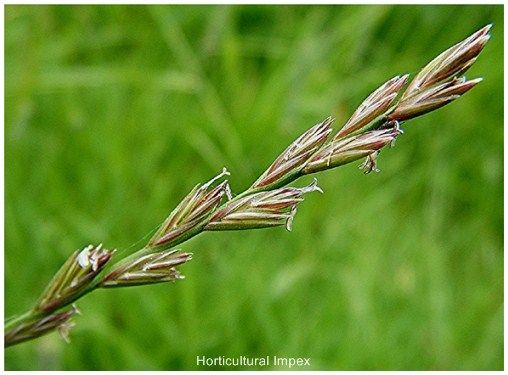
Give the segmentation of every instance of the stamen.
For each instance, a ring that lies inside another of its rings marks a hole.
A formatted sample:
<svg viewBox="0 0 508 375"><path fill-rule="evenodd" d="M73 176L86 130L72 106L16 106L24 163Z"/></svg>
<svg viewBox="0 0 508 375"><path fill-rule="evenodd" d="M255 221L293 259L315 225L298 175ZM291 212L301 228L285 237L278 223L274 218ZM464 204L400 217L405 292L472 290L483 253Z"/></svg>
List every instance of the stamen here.
<svg viewBox="0 0 508 375"><path fill-rule="evenodd" d="M204 190L208 189L213 183L222 177L227 175L228 177L230 174L230 173L225 166L224 168L223 166L222 172L218 174L218 175L214 177L206 183L201 186L201 189Z"/></svg>
<svg viewBox="0 0 508 375"><path fill-rule="evenodd" d="M89 252L92 246L90 245L82 250L77 257L78 264L83 268L87 267L90 264L89 259Z"/></svg>
<svg viewBox="0 0 508 375"><path fill-rule="evenodd" d="M233 199L232 192L229 184L226 180L226 184L224 188L224 191L228 199L228 201Z"/></svg>
<svg viewBox="0 0 508 375"><path fill-rule="evenodd" d="M317 184L317 178L314 178L313 182L307 186L300 189L301 192L304 193L310 193L308 192L319 191L317 192L323 193L323 191Z"/></svg>
<svg viewBox="0 0 508 375"><path fill-rule="evenodd" d="M288 217L287 216L286 225L286 229L289 231L291 231L294 218L295 215L297 210L296 205L292 206L292 207Z"/></svg>

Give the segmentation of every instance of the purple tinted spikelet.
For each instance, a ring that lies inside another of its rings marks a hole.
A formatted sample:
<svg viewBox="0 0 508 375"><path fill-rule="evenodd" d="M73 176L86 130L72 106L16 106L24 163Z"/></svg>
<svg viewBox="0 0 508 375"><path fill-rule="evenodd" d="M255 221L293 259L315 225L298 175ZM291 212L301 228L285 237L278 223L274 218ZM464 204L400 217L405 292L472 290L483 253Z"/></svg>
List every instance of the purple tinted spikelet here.
<svg viewBox="0 0 508 375"><path fill-rule="evenodd" d="M365 157L378 151L385 146L392 143L401 132L396 125L390 128L374 130L357 135L352 136L336 141L331 142L324 147L317 153L313 156L303 170L303 174L310 174L337 167Z"/></svg>
<svg viewBox="0 0 508 375"><path fill-rule="evenodd" d="M299 173L302 168L315 151L316 152L326 141L332 130L331 125L335 119L328 117L322 122L317 124L308 130L291 144L272 164L258 179L250 188L254 191L261 189L274 188L285 185L286 181L293 179L294 175Z"/></svg>
<svg viewBox="0 0 508 375"><path fill-rule="evenodd" d="M60 269L49 284L39 299L36 309L43 311L53 311L75 299L92 281L102 270L106 264L111 258L114 252L103 248L102 244L97 246L90 245L81 250L76 250L68 259Z"/></svg>
<svg viewBox="0 0 508 375"><path fill-rule="evenodd" d="M5 332L4 337L4 342L9 345L13 345L18 343L36 338L52 332L58 330L63 338L66 342L70 341L68 336L70 329L75 325L70 319L80 312L76 308L73 304L71 307L59 312L50 313L41 317L35 317L34 319L28 320L18 325L14 328Z"/></svg>
<svg viewBox="0 0 508 375"><path fill-rule="evenodd" d="M316 179L314 182L304 188L285 187L266 192L261 192L246 196L238 200L232 204L217 210L206 227L205 230L235 230L261 228L285 225L290 231L292 222L298 204L303 201L303 194L314 191L322 191L317 185Z"/></svg>
<svg viewBox="0 0 508 375"><path fill-rule="evenodd" d="M388 120L404 121L419 116L437 109L455 100L478 84L482 78L467 81L465 77L459 77L471 67L490 38L489 32L492 25L487 25L470 36L442 53L425 66L415 77L409 85L395 109L387 116Z"/></svg>
<svg viewBox="0 0 508 375"><path fill-rule="evenodd" d="M473 34L469 37L446 50L439 55L424 67L415 77L409 85L402 97L402 100L413 96L434 85L461 75L470 68L490 38L489 31L493 25L487 25Z"/></svg>
<svg viewBox="0 0 508 375"><path fill-rule="evenodd" d="M192 254L179 252L178 250L174 249L146 255L133 260L116 269L105 277L101 284L101 287L112 287L131 286L157 283L180 280L184 278L175 267L192 260Z"/></svg>
<svg viewBox="0 0 508 375"><path fill-rule="evenodd" d="M336 141L341 139L358 131L360 131L370 123L386 112L393 104L400 91L408 79L408 75L394 77L382 85L366 98L343 127L339 131L333 138Z"/></svg>
<svg viewBox="0 0 508 375"><path fill-rule="evenodd" d="M394 111L386 117L390 120L395 120L401 122L419 116L437 109L455 100L478 84L482 79L480 78L468 81L463 78L453 78L452 80L435 86L431 88L421 92L401 101Z"/></svg>
<svg viewBox="0 0 508 375"><path fill-rule="evenodd" d="M209 217L221 202L224 195L232 197L227 179L215 187L211 189L212 184L225 175L230 175L225 167L222 172L204 184L197 184L173 211L161 226L149 242L147 246L153 248L161 246L168 248L184 240L197 231L200 231L206 224Z"/></svg>

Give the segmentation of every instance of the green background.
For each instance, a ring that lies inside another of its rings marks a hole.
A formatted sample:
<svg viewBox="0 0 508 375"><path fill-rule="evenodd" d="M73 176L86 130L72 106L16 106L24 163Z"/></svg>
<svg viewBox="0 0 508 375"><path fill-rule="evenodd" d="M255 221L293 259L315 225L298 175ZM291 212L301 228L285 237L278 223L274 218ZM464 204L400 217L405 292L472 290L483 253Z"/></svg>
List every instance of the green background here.
<svg viewBox="0 0 508 375"><path fill-rule="evenodd" d="M399 73L415 73L433 57L487 23L494 23L491 40L467 77L485 77L479 86L451 105L408 123L396 146L380 155L380 174L362 175L355 163L317 176L325 194L312 194L301 204L291 234L282 228L237 232L205 233L180 247L195 254L192 261L181 268L187 279L177 283L93 292L78 303L81 312L69 346L54 334L5 350L5 369L123 370L196 369L196 355L310 357L313 369L503 369L503 6L6 6L5 20L5 316L27 310L71 251L91 243L102 243L109 248L127 249L156 227L195 183L209 179L225 165L232 171L231 184L236 194L246 188L294 138L325 117L333 114L342 125L366 95L387 79Z"/></svg>

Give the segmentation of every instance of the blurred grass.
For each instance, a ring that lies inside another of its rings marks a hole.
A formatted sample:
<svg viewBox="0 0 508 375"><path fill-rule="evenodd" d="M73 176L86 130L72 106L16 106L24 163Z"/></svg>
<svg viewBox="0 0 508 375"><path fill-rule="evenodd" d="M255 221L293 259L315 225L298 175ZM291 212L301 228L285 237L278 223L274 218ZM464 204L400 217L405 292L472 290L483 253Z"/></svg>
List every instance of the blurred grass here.
<svg viewBox="0 0 508 375"><path fill-rule="evenodd" d="M5 13L5 316L27 310L59 266L74 249L93 242L124 250L154 228L196 182L207 180L225 165L232 171L232 187L237 193L249 185L287 144L312 125L332 113L340 125L371 90L398 73L414 73L437 54L487 23L494 23L492 39L468 75L486 78L478 87L454 104L407 124L396 148L381 155L381 173L363 176L353 164L319 176L325 195L309 196L298 212L292 234L280 229L233 233L210 233L197 237L182 247L196 256L183 270L187 280L175 284L95 292L78 303L82 313L68 346L55 334L5 351L6 370L151 370L196 368L196 355L311 357L312 369L380 369L499 370L503 368L503 7L495 6L6 6Z"/></svg>

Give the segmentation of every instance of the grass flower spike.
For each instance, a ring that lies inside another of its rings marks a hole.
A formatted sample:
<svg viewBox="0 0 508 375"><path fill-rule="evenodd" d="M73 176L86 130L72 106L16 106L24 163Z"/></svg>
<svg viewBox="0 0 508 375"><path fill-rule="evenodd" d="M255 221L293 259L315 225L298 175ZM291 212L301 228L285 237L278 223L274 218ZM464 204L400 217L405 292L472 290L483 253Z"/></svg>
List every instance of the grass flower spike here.
<svg viewBox="0 0 508 375"><path fill-rule="evenodd" d="M231 192L228 181L222 179L230 174L226 169L206 183L196 185L175 208L144 247L135 251L118 252L113 258L114 251L91 245L72 254L56 274L32 309L21 315L5 322L4 333L5 346L13 345L58 330L66 340L72 324L71 320L78 312L73 303L84 295L98 288L108 288L177 281L183 278L178 268L192 259L192 254L179 251L176 246L205 231L240 230L284 226L290 230L298 206L308 192L321 191L315 180L307 186L300 188L287 185L303 176L334 168L365 158L360 167L367 173L377 170L377 158L384 148L393 145L396 138L402 133L401 123L435 110L457 99L477 85L482 79L469 80L461 76L475 61L489 39L490 24L436 57L420 71L404 91L409 75L398 75L383 84L365 99L341 129L332 137L333 118L329 117L309 129L293 142L247 190L235 196Z"/></svg>

